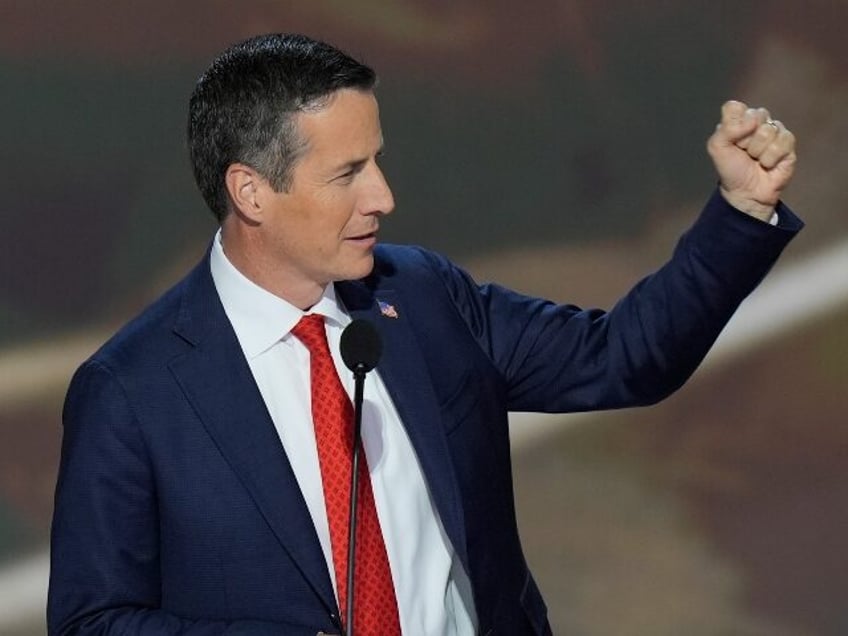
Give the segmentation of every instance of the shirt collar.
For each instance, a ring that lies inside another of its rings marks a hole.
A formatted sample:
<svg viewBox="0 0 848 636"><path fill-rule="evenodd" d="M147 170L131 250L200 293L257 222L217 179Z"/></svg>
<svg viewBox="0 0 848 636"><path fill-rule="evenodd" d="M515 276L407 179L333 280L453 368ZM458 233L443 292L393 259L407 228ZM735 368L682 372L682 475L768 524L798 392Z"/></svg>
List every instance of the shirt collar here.
<svg viewBox="0 0 848 636"><path fill-rule="evenodd" d="M213 281L224 308L247 358L251 359L259 355L287 336L302 317L307 314L321 314L332 324L342 329L352 320L337 298L334 285L327 285L319 301L306 312L255 284L241 273L229 260L223 251L220 229L215 235L210 255L210 267Z"/></svg>

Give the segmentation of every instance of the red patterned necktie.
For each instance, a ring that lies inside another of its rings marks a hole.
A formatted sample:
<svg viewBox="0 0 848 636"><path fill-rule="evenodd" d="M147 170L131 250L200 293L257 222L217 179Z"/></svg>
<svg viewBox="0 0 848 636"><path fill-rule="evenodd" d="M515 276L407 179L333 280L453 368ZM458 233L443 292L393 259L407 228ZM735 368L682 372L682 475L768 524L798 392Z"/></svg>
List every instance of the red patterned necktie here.
<svg viewBox="0 0 848 636"><path fill-rule="evenodd" d="M302 317L292 332L310 351L311 399L313 420L330 534L340 613L345 616L347 593L347 564L350 485L354 416L352 404L339 379L328 346L322 315L313 314ZM363 453L359 460L358 507L354 579L354 635L359 636L400 635L397 604L386 551L376 511L367 463Z"/></svg>

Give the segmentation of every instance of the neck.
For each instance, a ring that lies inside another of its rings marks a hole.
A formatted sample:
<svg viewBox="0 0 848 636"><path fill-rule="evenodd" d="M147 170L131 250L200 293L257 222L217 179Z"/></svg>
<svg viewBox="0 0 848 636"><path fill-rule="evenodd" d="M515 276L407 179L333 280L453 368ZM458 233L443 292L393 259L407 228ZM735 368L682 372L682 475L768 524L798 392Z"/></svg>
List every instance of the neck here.
<svg viewBox="0 0 848 636"><path fill-rule="evenodd" d="M239 272L256 285L304 311L315 305L323 295L325 286L294 275L268 257L269 250L262 247L256 237L250 233L246 233L225 224L222 228L221 239L224 253L229 261Z"/></svg>

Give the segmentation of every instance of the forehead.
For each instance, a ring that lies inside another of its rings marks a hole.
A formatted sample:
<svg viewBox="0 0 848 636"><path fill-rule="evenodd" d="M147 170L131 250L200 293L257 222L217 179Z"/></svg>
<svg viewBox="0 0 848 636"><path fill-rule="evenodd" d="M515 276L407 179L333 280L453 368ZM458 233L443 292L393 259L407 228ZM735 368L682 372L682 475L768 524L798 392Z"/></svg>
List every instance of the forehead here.
<svg viewBox="0 0 848 636"><path fill-rule="evenodd" d="M379 108L374 92L354 89L342 89L332 94L328 99L316 108L303 111L296 116L296 124L302 140L306 147L306 155L319 155L329 159L351 154L374 154L382 144L382 135L379 117Z"/></svg>

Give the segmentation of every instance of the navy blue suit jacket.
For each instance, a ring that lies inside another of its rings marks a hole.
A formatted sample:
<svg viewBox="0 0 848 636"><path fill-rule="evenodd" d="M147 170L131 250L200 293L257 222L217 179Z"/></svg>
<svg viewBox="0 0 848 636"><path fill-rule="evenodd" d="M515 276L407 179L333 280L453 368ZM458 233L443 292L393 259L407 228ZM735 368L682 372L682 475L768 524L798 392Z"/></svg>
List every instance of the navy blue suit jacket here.
<svg viewBox="0 0 848 636"><path fill-rule="evenodd" d="M52 566L48 612L50 633L108 634L310 634L338 631L338 609L318 539L286 455L214 287L207 258L181 282L114 337L78 370L69 389L64 415L65 430L52 537ZM654 403L680 386L695 368L737 306L765 274L801 223L783 207L780 227L771 227L733 210L715 195L691 230L681 239L670 262L638 285L609 312L587 311L523 296L494 285L479 286L446 259L420 248L379 246L373 274L363 281L336 283L338 295L353 316L370 320L381 334L385 351L378 367L409 434L446 532L470 576L481 634L548 634L545 605L522 555L514 512L507 411L563 412ZM393 305L397 318L381 315L377 301Z"/></svg>

